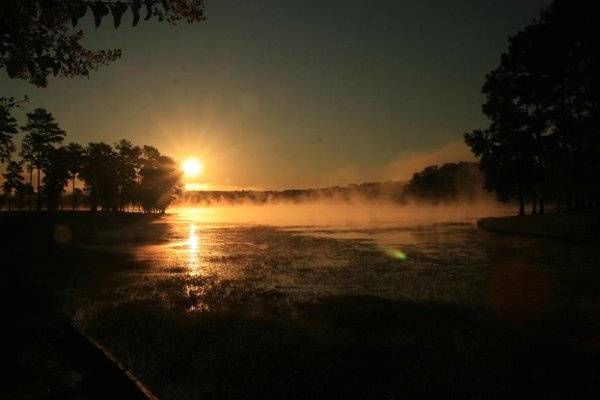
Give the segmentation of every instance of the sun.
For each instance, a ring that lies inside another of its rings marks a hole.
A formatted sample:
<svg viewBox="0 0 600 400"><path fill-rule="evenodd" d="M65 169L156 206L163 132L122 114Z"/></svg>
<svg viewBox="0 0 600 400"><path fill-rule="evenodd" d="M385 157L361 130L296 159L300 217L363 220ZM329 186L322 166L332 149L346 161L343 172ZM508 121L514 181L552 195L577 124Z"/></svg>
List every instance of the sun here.
<svg viewBox="0 0 600 400"><path fill-rule="evenodd" d="M198 159L194 158L188 158L182 163L181 167L184 173L185 177L194 177L198 175L202 172L203 167L201 163Z"/></svg>

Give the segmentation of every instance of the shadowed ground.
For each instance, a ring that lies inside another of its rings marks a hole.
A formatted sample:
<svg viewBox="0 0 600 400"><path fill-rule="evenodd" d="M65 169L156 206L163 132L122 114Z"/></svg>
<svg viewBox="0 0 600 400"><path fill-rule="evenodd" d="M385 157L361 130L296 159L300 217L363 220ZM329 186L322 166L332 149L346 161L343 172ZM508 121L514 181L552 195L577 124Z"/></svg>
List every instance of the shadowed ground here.
<svg viewBox="0 0 600 400"><path fill-rule="evenodd" d="M484 218L478 221L478 226L483 229L490 231L499 233L557 239L564 241L600 243L600 214L592 212L586 213L574 213L501 217Z"/></svg>

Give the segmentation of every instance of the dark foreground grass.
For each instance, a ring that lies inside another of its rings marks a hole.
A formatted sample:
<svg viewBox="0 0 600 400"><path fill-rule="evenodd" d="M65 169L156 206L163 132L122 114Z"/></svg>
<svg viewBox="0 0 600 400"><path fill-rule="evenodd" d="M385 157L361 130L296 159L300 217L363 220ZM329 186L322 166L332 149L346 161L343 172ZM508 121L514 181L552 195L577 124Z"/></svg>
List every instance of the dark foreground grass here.
<svg viewBox="0 0 600 400"><path fill-rule="evenodd" d="M539 237L563 240L566 241L600 243L600 213L588 212L590 213L571 213L538 215L484 218L478 221L478 226L483 229L497 233Z"/></svg>
<svg viewBox="0 0 600 400"><path fill-rule="evenodd" d="M63 319L80 322L79 328L94 337L161 399L313 399L317 398L388 399L468 398L475 399L599 398L600 392L598 322L573 315L558 319L551 317L514 321L503 319L484 309L444 304L389 300L371 296L326 296L307 301L292 301L266 289L248 296L225 298L203 312L190 312L186 304L171 304L150 296L142 301L112 295L83 317L77 315L81 296L97 300L110 291L112 276L146 267L126 256L91 247L98 232L108 227L124 229L143 240L160 235L161 225L144 216L111 216L80 214L44 215L34 218L24 214L0 216L3 228L2 241L11 245L3 249L8 261L4 268L7 282L7 325L13 334L9 341L9 398L104 398L80 366L72 360L73 347L64 331ZM57 240L56 227L67 227L71 233L70 240Z"/></svg>
<svg viewBox="0 0 600 400"><path fill-rule="evenodd" d="M111 344L118 358L127 359L129 364L152 389L164 398L293 399L335 398L352 399L401 399L462 398L481 399L594 398L598 393L598 355L567 343L568 328L542 324L519 326L502 323L481 312L449 306L392 301L371 297L342 296L322 299L296 307L295 314L254 316L250 310L183 315L164 308L160 304L130 303L109 310L86 329Z"/></svg>

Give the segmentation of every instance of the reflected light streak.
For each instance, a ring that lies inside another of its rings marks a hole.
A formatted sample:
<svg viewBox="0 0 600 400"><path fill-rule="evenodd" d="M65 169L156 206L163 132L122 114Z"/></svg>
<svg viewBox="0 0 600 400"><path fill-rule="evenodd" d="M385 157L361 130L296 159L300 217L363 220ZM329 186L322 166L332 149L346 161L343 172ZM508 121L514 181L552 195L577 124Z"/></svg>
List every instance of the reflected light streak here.
<svg viewBox="0 0 600 400"><path fill-rule="evenodd" d="M179 220L186 223L189 222L206 224L211 223L218 223L223 222L223 218L217 211L217 209L209 207L173 207L171 212L176 215Z"/></svg>
<svg viewBox="0 0 600 400"><path fill-rule="evenodd" d="M198 274L198 264L199 242L199 236L197 231L197 227L195 224L191 224L189 228L188 246L189 248L189 264L190 272L193 276Z"/></svg>

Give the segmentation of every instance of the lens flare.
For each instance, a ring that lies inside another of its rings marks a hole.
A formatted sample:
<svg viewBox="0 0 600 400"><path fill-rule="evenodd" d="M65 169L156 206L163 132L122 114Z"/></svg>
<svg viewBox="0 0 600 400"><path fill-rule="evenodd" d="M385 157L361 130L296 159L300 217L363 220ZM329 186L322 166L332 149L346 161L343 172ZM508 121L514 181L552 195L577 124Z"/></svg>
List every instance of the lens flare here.
<svg viewBox="0 0 600 400"><path fill-rule="evenodd" d="M404 261L408 260L408 258L407 254L402 251L398 249L392 248L385 248L385 253L389 256L400 261Z"/></svg>

